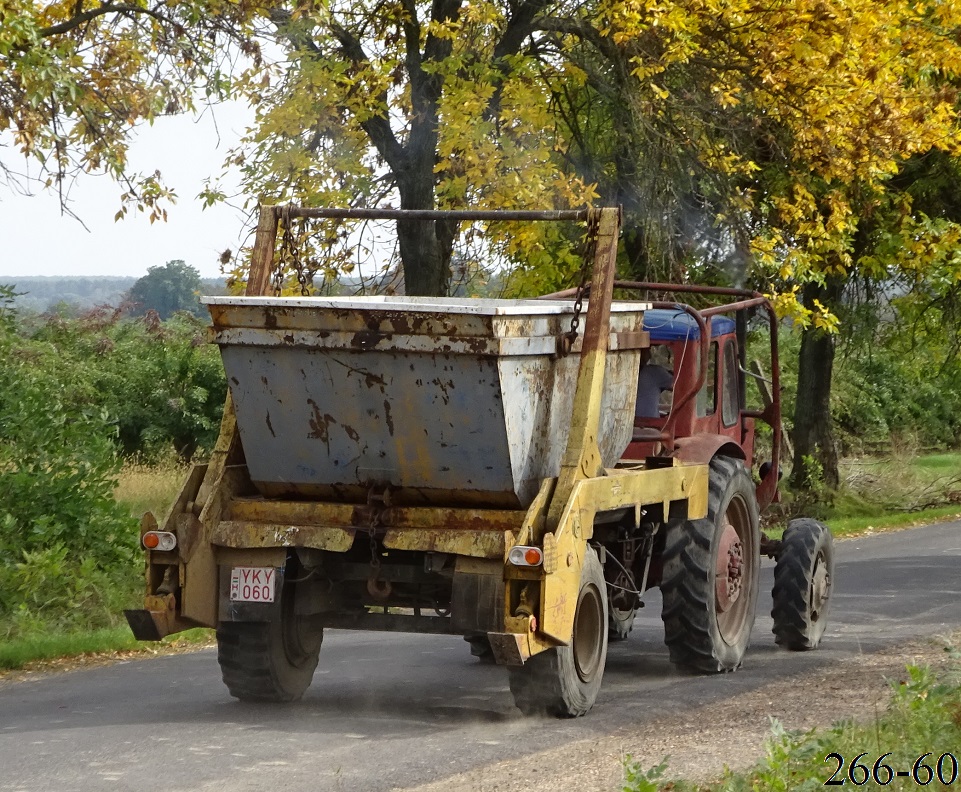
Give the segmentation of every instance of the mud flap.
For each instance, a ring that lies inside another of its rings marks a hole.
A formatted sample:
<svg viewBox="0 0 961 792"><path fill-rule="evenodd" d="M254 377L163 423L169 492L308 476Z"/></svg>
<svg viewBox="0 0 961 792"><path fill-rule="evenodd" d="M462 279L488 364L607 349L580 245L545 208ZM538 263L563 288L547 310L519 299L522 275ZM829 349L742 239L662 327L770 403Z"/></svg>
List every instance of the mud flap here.
<svg viewBox="0 0 961 792"><path fill-rule="evenodd" d="M513 666L522 666L530 655L527 636L514 633L487 632L487 636L493 652L495 660L498 665Z"/></svg>
<svg viewBox="0 0 961 792"><path fill-rule="evenodd" d="M504 606L505 587L502 561L473 558L458 556L452 584L451 605L451 631L456 634L481 634L502 629Z"/></svg>
<svg viewBox="0 0 961 792"><path fill-rule="evenodd" d="M127 620L129 626L136 640L141 641L160 641L163 637L151 611L143 609L144 610L125 610L124 614Z"/></svg>

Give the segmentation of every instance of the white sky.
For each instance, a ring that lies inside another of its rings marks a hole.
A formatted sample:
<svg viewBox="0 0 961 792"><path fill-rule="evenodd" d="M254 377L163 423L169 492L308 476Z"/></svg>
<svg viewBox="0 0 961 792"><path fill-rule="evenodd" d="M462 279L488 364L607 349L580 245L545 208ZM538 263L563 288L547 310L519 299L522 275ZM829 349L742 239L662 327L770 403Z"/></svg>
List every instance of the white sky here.
<svg viewBox="0 0 961 792"><path fill-rule="evenodd" d="M199 121L185 117L166 117L138 130L129 158L132 172L161 172L166 183L178 194L177 204L168 206L168 221L150 224L147 217L130 215L114 223L123 188L104 176L84 175L74 185L70 194L70 207L85 223L89 231L75 219L61 214L57 193L48 191L26 197L0 184L0 283L3 276L44 275L104 275L143 276L149 267L180 259L197 269L203 277L220 277L219 254L228 247L235 251L244 242L245 218L243 211L222 205L204 210L197 196L206 177L219 177L227 153L243 133L253 113L241 105L227 104L206 113ZM10 146L0 147L0 157L8 167L21 173L28 165Z"/></svg>

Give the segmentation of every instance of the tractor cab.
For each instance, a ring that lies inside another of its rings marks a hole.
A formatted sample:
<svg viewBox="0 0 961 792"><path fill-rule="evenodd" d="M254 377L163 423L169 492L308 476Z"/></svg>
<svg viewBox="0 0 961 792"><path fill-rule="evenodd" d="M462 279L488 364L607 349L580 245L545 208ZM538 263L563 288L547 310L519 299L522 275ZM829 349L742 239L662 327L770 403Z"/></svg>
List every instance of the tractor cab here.
<svg viewBox="0 0 961 792"><path fill-rule="evenodd" d="M777 345L777 321L769 302L762 295L742 290L703 286L616 281L615 287L629 292L635 300L639 293L676 292L696 294L699 301L712 300L718 304L699 309L684 303L656 301L644 316L644 330L648 333L650 348L642 352L632 439L621 456L625 463L642 460L648 465L674 464L671 460L692 464L706 463L718 455L743 460L748 470L757 471L757 500L762 509L777 498L778 460L781 438ZM746 384L748 373L746 357L747 328L750 315L768 323L772 369L768 399L763 409L753 409L747 405ZM755 431L757 419L771 426L771 459L755 460Z"/></svg>
<svg viewBox="0 0 961 792"><path fill-rule="evenodd" d="M740 449L739 456L750 460L753 453L753 418L740 419L744 407L737 339L734 320L724 316L713 316L706 321L710 341L703 345L701 330L694 318L682 309L660 309L646 311L643 325L650 338L650 351L642 360L634 425L634 436L623 456L627 459L642 459L658 455L671 444L663 442L662 433L668 427L676 444L684 445L682 438L708 435L727 438ZM702 356L707 358L704 382L696 387L702 366ZM656 412L651 408L656 399Z"/></svg>

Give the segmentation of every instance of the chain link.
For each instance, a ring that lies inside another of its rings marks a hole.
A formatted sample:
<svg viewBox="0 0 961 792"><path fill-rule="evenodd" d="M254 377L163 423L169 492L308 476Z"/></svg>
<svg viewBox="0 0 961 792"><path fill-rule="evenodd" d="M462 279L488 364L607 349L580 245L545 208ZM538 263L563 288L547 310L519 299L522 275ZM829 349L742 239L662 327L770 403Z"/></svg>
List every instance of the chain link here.
<svg viewBox="0 0 961 792"><path fill-rule="evenodd" d="M375 579L378 578L381 565L381 561L379 555L379 549L375 531L372 526L369 531L369 540L371 556L371 564L372 572L371 577Z"/></svg>
<svg viewBox="0 0 961 792"><path fill-rule="evenodd" d="M370 542L372 577L376 579L381 565L379 547L377 541L377 528L382 525L384 516L391 504L390 487L385 487L382 493L378 494L376 486L371 486L367 499L369 516L367 529L369 534Z"/></svg>
<svg viewBox="0 0 961 792"><path fill-rule="evenodd" d="M574 301L574 309L569 332L564 335L566 352L570 351L577 337L584 298L588 290L588 284L596 251L597 239L597 233L599 225L599 213L590 212L582 246L581 267L577 289Z"/></svg>
<svg viewBox="0 0 961 792"><path fill-rule="evenodd" d="M300 242L307 235L305 229L305 219L301 217L299 232L295 235L293 227L293 220L291 216L291 205L287 204L281 211L281 218L283 229L281 248L276 267L272 277L275 296L280 296L282 292L285 272L288 268L294 271L302 296L309 296L312 278L310 272L301 259L300 248Z"/></svg>
<svg viewBox="0 0 961 792"><path fill-rule="evenodd" d="M392 586L389 581L380 579L382 565L380 555L380 549L377 539L377 528L384 524L384 517L391 505L389 486L385 487L382 493L378 494L376 486L371 486L367 499L369 514L368 524L369 542L371 555L370 570L367 582L367 591L375 601L384 603L385 614L387 610L386 603L392 593Z"/></svg>

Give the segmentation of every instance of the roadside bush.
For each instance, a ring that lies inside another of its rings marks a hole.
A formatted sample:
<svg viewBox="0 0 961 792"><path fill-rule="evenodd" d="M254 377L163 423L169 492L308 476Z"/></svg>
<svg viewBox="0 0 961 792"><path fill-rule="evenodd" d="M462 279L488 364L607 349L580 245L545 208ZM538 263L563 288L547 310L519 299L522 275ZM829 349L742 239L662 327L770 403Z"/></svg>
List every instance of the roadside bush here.
<svg viewBox="0 0 961 792"><path fill-rule="evenodd" d="M166 457L172 448L183 460L190 460L197 451L209 452L217 438L226 392L226 383L218 349L205 343L204 323L189 314L177 314L174 318L162 324L145 320L119 322L109 328L110 347L99 354L100 373L98 379L104 407L117 421L119 442L123 455L152 460Z"/></svg>
<svg viewBox="0 0 961 792"><path fill-rule="evenodd" d="M839 433L842 454L890 450L892 442L902 437L913 437L922 448L956 447L961 439L961 380L954 364L940 365L936 356L921 349L910 355L904 349L879 347L844 356L836 367L835 385L832 396L832 411Z"/></svg>
<svg viewBox="0 0 961 792"><path fill-rule="evenodd" d="M95 604L122 597L135 571L136 524L112 496L120 461L113 441L116 431L105 411L74 398L70 387L75 371L69 364L61 367L38 365L50 351L17 337L9 320L0 325L0 636L9 637L38 629L54 621L97 626L110 616Z"/></svg>
<svg viewBox="0 0 961 792"><path fill-rule="evenodd" d="M178 314L164 323L154 314L131 320L120 309L98 308L72 320L53 314L34 321L29 333L36 353L44 357L40 365L59 366L72 403L104 409L116 426L115 440L123 456L151 460L167 457L171 449L187 461L198 451L208 451L216 442L227 386L217 348L205 344L205 323L190 314Z"/></svg>

